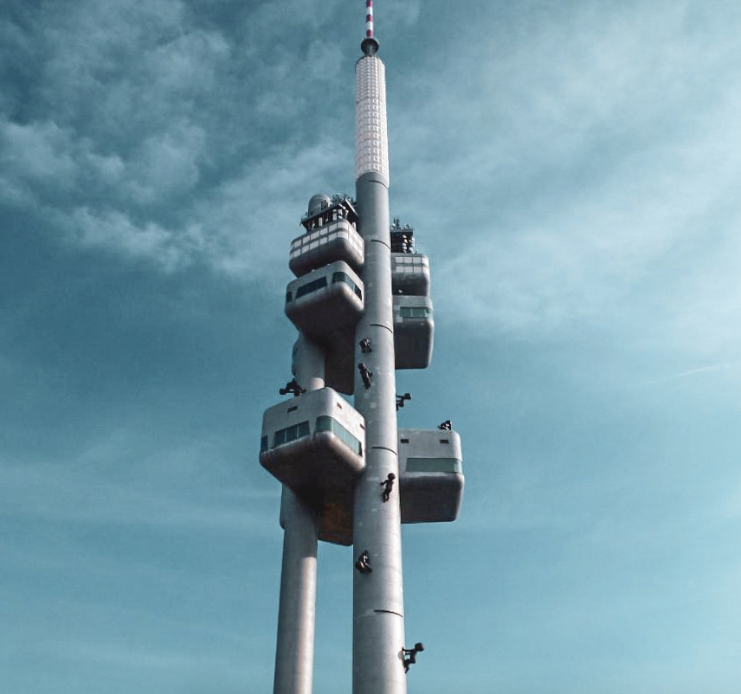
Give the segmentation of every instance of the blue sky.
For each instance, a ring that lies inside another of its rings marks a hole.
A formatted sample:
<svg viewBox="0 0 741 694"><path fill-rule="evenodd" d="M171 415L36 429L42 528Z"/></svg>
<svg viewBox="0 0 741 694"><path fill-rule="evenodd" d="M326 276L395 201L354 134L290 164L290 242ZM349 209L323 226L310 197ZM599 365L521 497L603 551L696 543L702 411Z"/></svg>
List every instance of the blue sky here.
<svg viewBox="0 0 741 694"><path fill-rule="evenodd" d="M400 415L400 426L428 428L450 418L463 438L466 491L461 518L455 523L403 528L407 641L427 646L409 677L409 692L488 694L736 694L741 677L741 454L741 202L741 53L737 44L741 5L728 1L376 1L376 27L387 68L392 214L415 226L419 249L430 257L437 333L431 369L398 374L399 391L414 395ZM289 245L311 194L353 192L353 68L364 26L362 0L40 2L4 0L0 32L0 691L16 694L98 693L194 694L271 691L282 534L277 524L279 486L256 462L262 414L288 379L294 330L282 313ZM320 546L315 692L347 694L351 670L351 551Z"/></svg>

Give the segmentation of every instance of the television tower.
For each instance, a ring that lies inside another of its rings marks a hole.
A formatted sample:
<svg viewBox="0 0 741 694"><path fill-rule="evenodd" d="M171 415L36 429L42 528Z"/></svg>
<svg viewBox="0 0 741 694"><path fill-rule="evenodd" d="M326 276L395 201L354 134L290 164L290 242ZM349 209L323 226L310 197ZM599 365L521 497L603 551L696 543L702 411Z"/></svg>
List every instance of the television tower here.
<svg viewBox="0 0 741 694"><path fill-rule="evenodd" d="M384 63L376 56L379 44L374 35L373 0L366 0L366 29L356 70L355 163L356 199L314 194L301 221L305 232L291 243L289 267L295 276L286 289L285 312L300 333L293 350L292 378L279 393L294 397L264 411L259 462L283 484L280 519L284 536L274 688L274 694L310 694L312 687L317 551L318 540L353 546L353 694L406 694L406 674L424 648L421 642L408 649L405 640L402 573L401 524L452 521L458 516L464 484L460 438L447 420L432 430L397 429L397 411L412 396L396 394L396 369L425 369L431 361L434 331L428 258L415 252L413 229L389 218L389 170ZM341 394L354 396L353 406Z"/></svg>

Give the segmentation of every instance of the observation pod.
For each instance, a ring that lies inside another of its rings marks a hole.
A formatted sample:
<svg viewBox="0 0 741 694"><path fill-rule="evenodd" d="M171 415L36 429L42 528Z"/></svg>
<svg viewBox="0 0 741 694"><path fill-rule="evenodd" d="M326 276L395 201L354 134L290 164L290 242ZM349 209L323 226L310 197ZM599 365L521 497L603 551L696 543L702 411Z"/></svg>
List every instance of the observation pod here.
<svg viewBox="0 0 741 694"><path fill-rule="evenodd" d="M432 303L428 296L416 296L394 295L393 300L395 360L395 369L423 369L428 367L432 356L434 333L434 325Z"/></svg>
<svg viewBox="0 0 741 694"><path fill-rule="evenodd" d="M464 484L461 443L457 432L448 430L399 429L400 498L402 523L450 522L457 518L462 500Z"/></svg>
<svg viewBox="0 0 741 694"><path fill-rule="evenodd" d="M356 478L364 471L365 426L364 418L332 388L323 388L308 392L266 410L263 416L260 462L271 474L293 491L319 515L319 540L348 545L352 543L352 495Z"/></svg>
<svg viewBox="0 0 741 694"><path fill-rule="evenodd" d="M308 233L294 239L291 244L289 267L296 277L300 277L313 270L330 263L341 260L347 263L358 273L364 264L364 242L357 230L358 215L348 198L333 202L326 196L313 196L308 214L301 220Z"/></svg>
<svg viewBox="0 0 741 694"><path fill-rule="evenodd" d="M345 394L352 394L354 389L353 347L355 327L364 309L363 294L364 284L346 262L338 261L313 271L289 283L286 294L285 313L299 331L312 341L321 346L325 352L325 380L326 384ZM295 376L296 366L294 362L293 369Z"/></svg>
<svg viewBox="0 0 741 694"><path fill-rule="evenodd" d="M348 332L351 341L354 336L354 327L363 311L363 283L355 272L344 261L337 261L313 271L289 283L286 292L285 314L300 331L317 344L329 347L329 342L336 337L338 332Z"/></svg>
<svg viewBox="0 0 741 694"><path fill-rule="evenodd" d="M430 296L430 276L429 261L426 255L411 253L392 253L392 291L394 295L403 295Z"/></svg>

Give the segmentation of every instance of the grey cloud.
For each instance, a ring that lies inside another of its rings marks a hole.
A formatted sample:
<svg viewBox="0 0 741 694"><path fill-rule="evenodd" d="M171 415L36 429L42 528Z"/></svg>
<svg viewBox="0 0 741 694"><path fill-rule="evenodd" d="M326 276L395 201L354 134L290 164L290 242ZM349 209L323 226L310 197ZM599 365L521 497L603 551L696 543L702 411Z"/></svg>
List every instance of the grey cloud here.
<svg viewBox="0 0 741 694"><path fill-rule="evenodd" d="M194 189L199 179L199 161L203 156L206 138L202 128L187 123L181 124L176 123L165 132L155 137L149 137L142 142L133 158L132 171L128 176L127 184L135 201L142 204L165 200L174 195L186 193Z"/></svg>
<svg viewBox="0 0 741 694"><path fill-rule="evenodd" d="M422 10L422 4L420 0L408 0L403 3L394 3L382 8L379 27L381 37L385 31L390 31L393 25L400 24L406 26L413 26L418 20Z"/></svg>
<svg viewBox="0 0 741 694"><path fill-rule="evenodd" d="M171 272L192 263L191 251L198 249L197 234L195 235L196 243L193 243L194 235L187 232L177 234L150 221L139 227L126 215L115 210L110 210L100 213L95 213L84 207L73 211L70 217L65 220L73 238L84 245L101 247L122 252L126 255L136 258L151 259L166 271Z"/></svg>
<svg viewBox="0 0 741 694"><path fill-rule="evenodd" d="M721 83L737 83L741 78L732 31L718 28L709 47L702 24L691 24L692 3L614 6L595 28L593 5L584 3L548 9L532 18L524 35L495 35L490 42L469 37L445 58L437 75L405 81L413 102L425 106L415 111L395 108L394 126L405 135L394 155L395 198L414 195L415 202L401 204L420 229L420 242L451 248L435 265L438 309L466 328L539 339L586 324L607 328L619 321L652 322L661 334L678 330L683 298L708 296L705 309L690 311L703 330L685 331L680 349L704 353L717 335L735 331L727 317L737 309L735 271L718 257L735 255L735 243L727 233L713 233L713 226L737 225L737 216L724 202L741 177L737 156L738 90L721 90ZM670 296L651 276L659 267L674 271ZM678 251L689 245L696 250L692 258L678 258ZM696 88L701 82L710 99L697 102ZM653 309L662 300L666 306L657 314Z"/></svg>
<svg viewBox="0 0 741 694"><path fill-rule="evenodd" d="M1 26L18 42L28 41L30 27L37 32L36 49L29 49L29 69L33 72L25 122L19 122L9 111L0 125L4 146L0 193L6 202L64 231L71 242L117 252L134 259L149 258L167 273L189 267L195 259L234 276L261 272L266 263L255 261L261 251L277 258L274 239L264 235L265 228L295 228L295 216L284 203L276 218L273 201L290 195L300 210L305 204L307 177L335 170L347 150L330 143L333 121L315 130L311 91L321 96L323 109L337 96L336 76L344 56L333 42L312 42L306 46L315 70L309 89L301 84L307 73L296 69L307 61L295 51L259 50L274 34L284 40L286 28L310 20L331 26L332 3L260 4L235 23L200 26L194 23L199 8L176 2L153 2L145 7L127 0L104 4L80 2L69 7L49 6L27 14L25 31L10 19ZM296 125L289 140L284 135L288 120ZM351 109L339 119L351 123ZM268 160L262 151L272 147Z"/></svg>
<svg viewBox="0 0 741 694"><path fill-rule="evenodd" d="M2 126L1 136L3 143L3 170L12 172L19 178L34 181L53 181L64 186L76 172L76 164L70 153L69 133L64 131L55 122L37 123L22 125L6 122Z"/></svg>

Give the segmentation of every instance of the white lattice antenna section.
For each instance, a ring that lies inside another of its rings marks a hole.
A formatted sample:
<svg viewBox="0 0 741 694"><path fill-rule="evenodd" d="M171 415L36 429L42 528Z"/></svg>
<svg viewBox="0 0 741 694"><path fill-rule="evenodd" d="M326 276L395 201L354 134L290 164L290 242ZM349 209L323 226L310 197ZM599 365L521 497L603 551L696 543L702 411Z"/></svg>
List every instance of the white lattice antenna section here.
<svg viewBox="0 0 741 694"><path fill-rule="evenodd" d="M385 68L383 62L375 56L367 56L360 59L356 66L356 104L355 173L356 179L366 173L373 172L382 175L388 183L389 177L385 75Z"/></svg>

